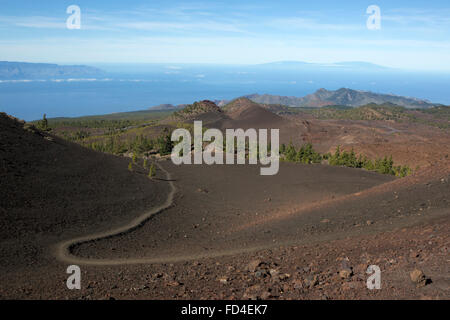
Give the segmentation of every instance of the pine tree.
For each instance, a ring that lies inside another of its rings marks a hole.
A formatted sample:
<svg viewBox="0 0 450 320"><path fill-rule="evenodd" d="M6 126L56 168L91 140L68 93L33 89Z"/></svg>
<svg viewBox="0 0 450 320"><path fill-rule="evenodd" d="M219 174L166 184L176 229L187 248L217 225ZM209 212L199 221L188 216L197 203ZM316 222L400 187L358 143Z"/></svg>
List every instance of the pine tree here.
<svg viewBox="0 0 450 320"><path fill-rule="evenodd" d="M154 176L155 178L156 172L156 168L153 162L150 167L148 177L152 179Z"/></svg>
<svg viewBox="0 0 450 320"><path fill-rule="evenodd" d="M393 169L394 165L394 162L391 154L389 158L387 161L387 167L386 169L388 174L395 174Z"/></svg>
<svg viewBox="0 0 450 320"><path fill-rule="evenodd" d="M285 157L287 161L296 161L297 155L296 149L295 148L292 143L290 143L286 151L286 155Z"/></svg>
<svg viewBox="0 0 450 320"><path fill-rule="evenodd" d="M355 168L357 167L357 160L356 155L353 148L352 147L349 157L350 157L349 162L350 160L349 166Z"/></svg>
<svg viewBox="0 0 450 320"><path fill-rule="evenodd" d="M40 130L44 131L48 131L49 127L48 129L48 121L46 117L46 114L44 114L42 120L38 121L37 126Z"/></svg>
<svg viewBox="0 0 450 320"><path fill-rule="evenodd" d="M364 162L363 158L361 154L360 153L357 161L357 168L362 168L364 166Z"/></svg>
<svg viewBox="0 0 450 320"><path fill-rule="evenodd" d="M286 150L286 145L283 143L280 147L280 151L279 149L280 154L285 154Z"/></svg>
<svg viewBox="0 0 450 320"><path fill-rule="evenodd" d="M334 154L330 156L329 163L331 165L336 165L334 166L340 165L341 161L341 155L340 146L338 145Z"/></svg>
<svg viewBox="0 0 450 320"><path fill-rule="evenodd" d="M165 156L163 155L167 155L171 153L173 148L173 143L171 139L171 135L168 129L166 128L165 127L163 135L158 138L158 146L160 155Z"/></svg>

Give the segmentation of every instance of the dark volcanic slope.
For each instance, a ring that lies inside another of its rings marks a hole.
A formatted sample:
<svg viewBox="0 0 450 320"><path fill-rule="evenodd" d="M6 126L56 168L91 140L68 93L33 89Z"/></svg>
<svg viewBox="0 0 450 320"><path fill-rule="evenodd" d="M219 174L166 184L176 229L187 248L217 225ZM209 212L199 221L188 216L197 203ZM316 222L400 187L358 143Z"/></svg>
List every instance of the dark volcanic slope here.
<svg viewBox="0 0 450 320"><path fill-rule="evenodd" d="M254 295L263 298L418 297L424 293L443 298L449 298L448 248L450 176L450 163L447 158L403 180L358 169L281 162L280 174L273 176L259 176L259 166L175 166L169 161L159 163L170 172L177 190L172 207L154 216L139 228L119 235L75 246L72 254L89 259L127 259L133 263L145 259L164 262L108 266L90 266L82 263L82 290L68 291L65 285L67 262L57 260L51 248L59 242L114 229L123 225L165 201L169 186L163 179L150 181L137 166L134 172L127 171L128 160L97 153L23 126L21 122L0 113L0 185L2 192L0 207L0 298L79 298L83 299L117 297L136 298L214 298L246 299ZM383 274L383 290L372 293L365 290L366 266L374 263L381 266ZM410 283L409 272L416 266L432 277L433 283L422 291ZM338 273L342 259L351 262L355 275L350 279L342 279ZM239 119L246 119L246 112L258 110L248 106L241 111ZM248 266L256 258L262 272Z"/></svg>
<svg viewBox="0 0 450 320"><path fill-rule="evenodd" d="M224 132L227 129L270 129L279 129L280 143L299 142L303 143L310 142L306 139L310 130L310 123L301 119L290 119L272 112L268 106L256 103L246 98L238 98L229 103L221 109L214 103L210 101L205 101L197 102L174 114L162 123L172 126L174 122L178 123L181 122L192 125L195 120L199 120L203 121L203 127L216 128Z"/></svg>
<svg viewBox="0 0 450 320"><path fill-rule="evenodd" d="M213 102L205 100L188 106L182 110L175 113L170 117L162 122L165 124L173 124L173 122L181 122L191 124L197 120L203 121L203 126L210 128L216 128L221 130L230 129L280 129L280 139L281 143L287 143L291 141L304 141L304 136L308 130L308 125L305 121L287 119L271 111L267 107L254 102L246 98L239 98L231 102L222 108L220 108Z"/></svg>
<svg viewBox="0 0 450 320"><path fill-rule="evenodd" d="M1 258L0 271L5 272L32 264L44 263L48 257L45 251L52 244L58 241L91 232L110 228L128 221L149 208L165 200L168 187L166 182L148 180L146 173L137 167L133 173L127 170L128 160L92 151L43 133L33 128L24 129L24 123L1 113L0 118L0 187L2 194L0 200L0 254Z"/></svg>
<svg viewBox="0 0 450 320"><path fill-rule="evenodd" d="M273 238L282 241L297 236L297 229L305 223L312 224L317 222L308 218L298 224L291 225L282 230L273 231L271 224L265 224L262 230L254 233L252 227L242 231L238 228L277 214L280 208L294 208L299 205L314 203L357 192L391 180L394 177L355 169L316 165L304 165L282 162L279 173L274 176L259 176L259 166L239 165L217 165L213 166L199 165L188 165L174 166L171 161L161 162L172 175L178 189L173 207L156 216L139 229L127 234L82 245L76 249L75 254L91 258L165 259L169 260L206 255L219 255L224 252L256 247L273 245ZM299 239L307 238L310 233L305 231Z"/></svg>
<svg viewBox="0 0 450 320"><path fill-rule="evenodd" d="M284 119L278 115L264 108L260 105L246 98L240 98L231 102L224 107L225 112L232 120L225 121L222 125L223 128L278 128L288 125L289 121Z"/></svg>
<svg viewBox="0 0 450 320"><path fill-rule="evenodd" d="M297 141L303 142L307 141L304 139L309 129L309 122L298 119L289 119L272 112L267 106L256 103L246 98L240 98L231 102L223 108L228 118L216 123L217 127L223 129L232 128L236 129L238 128L247 129L251 128L258 129L279 129L280 137L280 143L298 142Z"/></svg>
<svg viewBox="0 0 450 320"><path fill-rule="evenodd" d="M224 113L222 109L217 106L214 102L207 100L203 100L205 101L196 102L191 105L186 106L186 107L179 111L174 113L171 117L168 118L166 122L177 121L192 123L195 121L203 121L203 124L208 126L215 127L218 125L216 124L221 122L228 118Z"/></svg>

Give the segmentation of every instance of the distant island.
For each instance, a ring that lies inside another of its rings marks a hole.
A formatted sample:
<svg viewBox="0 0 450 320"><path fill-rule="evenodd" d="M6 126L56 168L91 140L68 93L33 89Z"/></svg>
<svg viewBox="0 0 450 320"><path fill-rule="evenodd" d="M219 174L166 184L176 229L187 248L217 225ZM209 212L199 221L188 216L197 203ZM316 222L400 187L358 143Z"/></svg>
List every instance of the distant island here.
<svg viewBox="0 0 450 320"><path fill-rule="evenodd" d="M278 69L301 70L318 70L322 69L331 70L341 70L364 71L378 71L382 70L387 71L392 69L388 67L375 64L367 62L359 61L347 61L341 62L323 63L319 63L299 61L276 61L272 62L254 65L252 66L254 67L266 69Z"/></svg>
<svg viewBox="0 0 450 320"><path fill-rule="evenodd" d="M42 63L11 62L4 61L0 61L0 79L14 80L27 79L41 79L64 78L74 78L100 76L105 72L97 68L83 65L62 65Z"/></svg>

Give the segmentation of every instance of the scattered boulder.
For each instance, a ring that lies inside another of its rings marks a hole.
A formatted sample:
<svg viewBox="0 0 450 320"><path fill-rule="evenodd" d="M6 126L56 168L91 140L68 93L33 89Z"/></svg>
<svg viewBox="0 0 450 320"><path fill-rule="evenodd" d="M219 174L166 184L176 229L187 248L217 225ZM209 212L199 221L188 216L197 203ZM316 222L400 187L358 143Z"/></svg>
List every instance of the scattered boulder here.
<svg viewBox="0 0 450 320"><path fill-rule="evenodd" d="M416 269L410 273L410 275L411 280L416 286L417 288L422 287L428 284L429 280L425 275L422 270Z"/></svg>
<svg viewBox="0 0 450 320"><path fill-rule="evenodd" d="M254 285L250 287L249 287L246 289L242 298L245 300L256 300L261 298L261 286L259 285Z"/></svg>
<svg viewBox="0 0 450 320"><path fill-rule="evenodd" d="M262 292L261 297L262 300L266 300L272 297L272 293L271 295L270 291L266 290L267 291Z"/></svg>
<svg viewBox="0 0 450 320"><path fill-rule="evenodd" d="M343 279L348 279L353 275L353 271L352 267L349 266L349 261L348 256L341 261L341 267L339 272L339 276Z"/></svg>
<svg viewBox="0 0 450 320"><path fill-rule="evenodd" d="M269 272L272 278L277 277L279 275L279 271L275 269L270 269Z"/></svg>
<svg viewBox="0 0 450 320"><path fill-rule="evenodd" d="M258 270L254 273L255 277L261 278L265 278L270 274L266 271L268 270L266 270L260 269L262 270Z"/></svg>
<svg viewBox="0 0 450 320"><path fill-rule="evenodd" d="M300 290L303 289L303 282L299 279L295 280L293 282L294 289Z"/></svg>
<svg viewBox="0 0 450 320"><path fill-rule="evenodd" d="M349 279L353 274L353 272L351 268L344 268L339 271L339 276L343 279Z"/></svg>
<svg viewBox="0 0 450 320"><path fill-rule="evenodd" d="M282 281L289 279L291 277L290 274L285 273L281 275L280 274L279 279Z"/></svg>
<svg viewBox="0 0 450 320"><path fill-rule="evenodd" d="M345 291L352 290L356 289L358 286L358 282L344 282L342 285L342 289Z"/></svg>
<svg viewBox="0 0 450 320"><path fill-rule="evenodd" d="M219 282L223 284L227 284L229 279L227 277L223 277L219 279Z"/></svg>
<svg viewBox="0 0 450 320"><path fill-rule="evenodd" d="M309 275L311 276L307 276L304 280L304 283L305 287L310 288L310 289L319 284L318 278L317 275Z"/></svg>
<svg viewBox="0 0 450 320"><path fill-rule="evenodd" d="M254 260L250 262L247 267L248 271L253 272L257 271L257 268L264 263L259 260Z"/></svg>
<svg viewBox="0 0 450 320"><path fill-rule="evenodd" d="M167 286L172 287L176 287L184 285L180 282L176 281L172 281L168 283L167 282Z"/></svg>

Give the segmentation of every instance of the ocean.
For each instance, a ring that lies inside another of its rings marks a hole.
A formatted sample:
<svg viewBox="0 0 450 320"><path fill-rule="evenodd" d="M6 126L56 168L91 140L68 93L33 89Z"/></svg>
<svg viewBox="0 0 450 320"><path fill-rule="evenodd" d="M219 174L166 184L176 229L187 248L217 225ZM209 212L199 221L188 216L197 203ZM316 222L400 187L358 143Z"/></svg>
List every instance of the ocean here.
<svg viewBox="0 0 450 320"><path fill-rule="evenodd" d="M328 67L317 68L299 67L291 68L287 67L281 68L254 66L226 66L168 64L164 65L96 65L107 72L103 75L95 78L65 79L0 80L0 111L28 121L41 118L44 113L49 117L71 117L141 110L160 104L185 104L205 99L214 100L227 100L254 93L287 96L302 96L312 93L320 88L335 90L343 87L380 93L389 93L429 100L435 103L450 104L450 74L418 72L411 72L389 69L358 70Z"/></svg>

